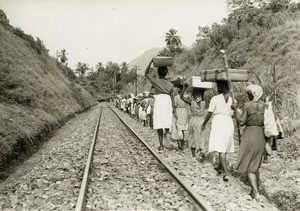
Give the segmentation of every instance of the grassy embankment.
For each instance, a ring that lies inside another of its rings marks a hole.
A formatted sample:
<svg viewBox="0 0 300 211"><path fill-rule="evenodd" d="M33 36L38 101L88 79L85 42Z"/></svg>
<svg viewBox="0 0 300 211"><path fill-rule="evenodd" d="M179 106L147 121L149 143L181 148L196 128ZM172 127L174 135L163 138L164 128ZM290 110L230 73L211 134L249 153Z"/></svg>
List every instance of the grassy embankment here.
<svg viewBox="0 0 300 211"><path fill-rule="evenodd" d="M226 49L228 61L237 61L244 64L237 67L231 67L231 68L252 70L260 79L265 95L270 97L273 103L275 111L282 121L286 132L294 132L300 125L300 63L299 59L300 53L300 20L295 21L288 21L284 24L269 30L261 31L259 35L244 38L244 39L239 38L232 41ZM202 55L203 59L199 62L191 62L192 58L197 50L196 46L190 51L175 57L173 70L170 74L174 75L179 74L184 75L188 78L194 75L200 75L202 70L209 69L220 68L224 66L219 51L213 48L209 49ZM248 83L233 83L234 92L237 97L247 98L245 94L245 87L252 83L260 84L256 77L252 77Z"/></svg>
<svg viewBox="0 0 300 211"><path fill-rule="evenodd" d="M11 160L15 160L26 152L30 151L40 145L44 137L48 135L53 129L57 127L68 118L87 109L97 103L88 92L75 82L71 82L70 77L66 77L67 73L72 75L69 68L64 67L46 53L39 51L33 47L32 42L21 38L14 33L14 28L10 26L5 16L1 13L0 22L0 112L1 116L0 121L0 174L4 169L8 168Z"/></svg>
<svg viewBox="0 0 300 211"><path fill-rule="evenodd" d="M268 30L261 30L259 34L241 39L233 39L226 49L228 60L237 61L243 64L238 67L240 69L246 69L254 71L260 79L266 96L270 96L274 107L275 112L279 117L282 123L286 137L282 140L278 140L278 149L275 157L271 158L270 163L264 164L261 168L262 178L266 196L277 204L280 209L285 210L300 210L300 182L299 178L300 170L299 166L300 158L300 140L299 138L300 116L300 22L297 18L296 20L288 20L283 24L272 28ZM185 58L191 58L192 52L188 52L175 58L175 65L174 69L175 73L188 76L195 75L199 75L203 69L212 69L223 66L222 60L218 51L214 49L209 49L204 54L201 63L192 64ZM233 83L235 95L240 100L245 101L247 98L245 94L245 87L251 83L260 83L254 76L248 83Z"/></svg>

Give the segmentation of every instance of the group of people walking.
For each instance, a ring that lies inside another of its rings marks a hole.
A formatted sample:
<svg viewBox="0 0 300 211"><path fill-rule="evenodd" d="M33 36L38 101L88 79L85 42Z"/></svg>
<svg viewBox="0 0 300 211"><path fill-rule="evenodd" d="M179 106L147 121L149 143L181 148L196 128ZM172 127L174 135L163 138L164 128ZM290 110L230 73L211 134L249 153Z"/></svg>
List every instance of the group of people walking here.
<svg viewBox="0 0 300 211"><path fill-rule="evenodd" d="M129 114L132 118L136 119L137 121L141 123L145 126L153 127L153 112L154 100L153 96L150 96L148 92L144 92L142 93L141 93L136 96L132 93L127 96L123 96L119 95L118 97L114 99L114 103L116 107L117 107L122 111Z"/></svg>
<svg viewBox="0 0 300 211"><path fill-rule="evenodd" d="M245 103L242 109L237 108L237 101L231 97L228 81L224 80L216 81L218 94L212 97L207 106L203 96L207 89L193 87L188 94L187 91L188 83L183 83L175 88L173 84L165 78L168 72L168 68L164 66L157 67L157 77L153 77L150 73L151 61L147 67L145 73L146 78L151 82L152 86L151 93L147 98L152 100L152 107L148 102L149 114L149 119L151 119L151 127L157 131L159 143L158 151L165 150L165 142L167 142L172 138L177 140L179 150L183 150L187 144L190 149L192 157L197 157L198 155L202 158L206 157L208 153L218 152L218 161L214 165L215 170L222 175L223 181L227 182L229 180L228 173L228 153L234 152L234 130L235 128L233 119L235 118L239 125L244 127L241 137L236 165L236 170L241 173L246 173L251 187L251 197L255 200L260 200L259 188L260 180L259 171L265 151L266 139L264 131L264 114L266 103L261 100L263 93L262 87L258 85L250 85L246 89L249 101ZM205 149L204 144L203 132L211 118L211 127L208 140L208 149Z"/></svg>
<svg viewBox="0 0 300 211"><path fill-rule="evenodd" d="M246 173L251 187L251 197L255 200L260 201L259 186L260 182L259 169L261 165L265 151L266 139L264 131L264 113L266 104L261 98L263 94L263 90L261 86L257 85L249 85L246 90L249 101L245 103L242 109L238 109L236 100L231 97L228 81L224 80L216 81L218 94L212 97L207 108L203 97L206 89L200 88L193 88L189 96L186 95L186 89L188 84L184 83L183 85L178 87L178 95L174 94L174 87L172 83L165 78L168 71L168 67L157 67L158 78L152 77L150 73L151 61L145 71L145 75L149 80L154 88L155 92L154 112L153 121L153 129L157 129L159 142L159 146L158 150L164 150L164 144L163 138L168 136L169 132L172 127L172 118L175 119L176 131L182 131L183 135L182 140L187 137L185 132L188 128L188 144L191 149L192 157L196 156L197 150L203 158L210 152L217 152L219 156L219 162L215 165L215 169L219 174L223 174L223 181L228 182L228 169L227 165L228 153L234 152L234 123L233 119L235 118L239 125L244 127L239 147L238 156L236 164L236 170L241 173ZM204 142L202 134L208 122L212 117L211 128L208 143L208 151L204 150ZM178 141L178 148L182 149L185 141ZM188 112L185 105L189 105L189 110Z"/></svg>

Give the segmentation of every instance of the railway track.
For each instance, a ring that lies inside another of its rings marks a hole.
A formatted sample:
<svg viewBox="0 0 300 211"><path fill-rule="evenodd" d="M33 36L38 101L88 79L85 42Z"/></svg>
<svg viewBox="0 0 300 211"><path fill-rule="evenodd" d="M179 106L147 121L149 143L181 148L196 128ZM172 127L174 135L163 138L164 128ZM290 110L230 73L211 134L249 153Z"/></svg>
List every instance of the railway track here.
<svg viewBox="0 0 300 211"><path fill-rule="evenodd" d="M111 108L139 135L135 135L121 123L118 117L103 103L91 108L88 112L77 115L58 130L54 136L46 142L40 150L22 164L19 168L0 184L0 210L6 211L23 210L74 210L80 194L80 188L84 190L81 204L75 209L97 210L202 210L197 203L166 169L152 154L136 136L140 136L157 154L157 136L156 131L143 126L128 115L116 108ZM191 187L210 205L216 210L278 210L275 205L265 199L261 202L252 201L249 195L249 187L231 175L229 182L224 183L222 177L218 176L211 163L207 162L200 163L192 157L188 148L181 152L175 149L167 150L158 154L160 158L180 175L187 187ZM86 161L94 139L94 155L88 168L86 165ZM99 120L101 106L103 111L97 132L96 125ZM83 177L86 183L86 188L81 188ZM84 169L89 169L90 175L85 176Z"/></svg>
<svg viewBox="0 0 300 211"><path fill-rule="evenodd" d="M84 172L82 182L75 209L76 211L87 210L156 210L213 210L211 206L188 185L180 177L177 172L162 159L133 129L125 123L119 115L110 108L108 104L103 103L99 115Z"/></svg>

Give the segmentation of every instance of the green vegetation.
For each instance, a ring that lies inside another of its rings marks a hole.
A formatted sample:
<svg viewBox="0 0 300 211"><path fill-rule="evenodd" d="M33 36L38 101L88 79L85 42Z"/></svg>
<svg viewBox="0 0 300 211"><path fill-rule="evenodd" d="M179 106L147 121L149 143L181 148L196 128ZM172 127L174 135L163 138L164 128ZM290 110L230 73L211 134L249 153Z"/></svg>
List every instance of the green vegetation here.
<svg viewBox="0 0 300 211"><path fill-rule="evenodd" d="M48 51L42 41L39 39L34 40L32 36L24 33L21 29L10 26L5 14L1 9L0 12L0 111L1 115L0 122L0 177L1 171L7 162L17 158L24 152L36 147L42 142L42 138L68 118L90 107L96 103L92 96L80 85L76 82L77 78L73 71L48 55Z"/></svg>
<svg viewBox="0 0 300 211"><path fill-rule="evenodd" d="M299 153L300 145L299 138L300 116L300 63L299 59L300 53L300 3L294 3L288 0L273 0L269 1L259 0L228 0L228 8L230 11L228 18L224 19L221 24L214 23L212 26L199 26L198 30L197 39L191 49L185 49L181 52L177 52L173 54L168 54L170 45L167 44L164 50L159 53L163 56L172 56L174 59L174 64L169 71L168 77L173 78L177 75L183 75L188 78L194 75L200 75L203 70L223 67L222 59L220 56L220 50L225 49L230 68L239 69L247 69L254 72L258 76L259 80L254 76L246 83L233 83L233 87L235 95L239 102L244 102L248 99L245 93L245 87L251 83L261 84L265 93L265 97L269 96L272 101L275 112L281 120L286 137L282 140L278 140L278 144L280 148L277 152L277 159L273 165L264 167L268 176L264 175L264 178L268 178L270 182L268 186L268 198L275 203L283 210L299 210L299 191L295 185L294 180L299 173ZM206 93L206 99L209 100L213 94L217 94L215 89ZM278 181L282 181L287 187L277 186ZM149 86L149 82L139 89L147 90Z"/></svg>
<svg viewBox="0 0 300 211"><path fill-rule="evenodd" d="M58 56L60 60L60 62L66 66L67 66L67 63L68 59L66 55L67 55L66 50L67 49L63 49L59 52Z"/></svg>
<svg viewBox="0 0 300 211"><path fill-rule="evenodd" d="M99 101L106 101L112 98L118 94L128 94L129 90L134 90L134 84L136 80L137 75L134 69L129 70L128 65L125 61L120 65L109 60L105 66L99 61L95 68L90 68L86 63L78 62L75 72L78 76L77 80L86 90L90 92L95 99Z"/></svg>
<svg viewBox="0 0 300 211"><path fill-rule="evenodd" d="M166 46L164 49L159 52L158 56L162 56L173 57L178 54L182 53L183 51L181 40L181 37L177 35L176 35L178 31L174 29L171 28L166 34L165 38Z"/></svg>
<svg viewBox="0 0 300 211"><path fill-rule="evenodd" d="M227 19L224 19L221 24L214 24L211 26L199 27L196 43L190 50L185 49L182 53L174 55L174 64L170 71L170 76L183 75L189 77L193 75L200 75L202 70L208 69L212 69L223 66L219 51L225 48L230 68L241 69L247 69L254 72L259 78L253 77L246 83L233 83L234 92L239 101L244 101L248 98L245 95L245 87L251 83L261 83L265 92L265 96L269 96L273 103L275 112L279 117L283 125L286 136L283 141L279 140L281 150L277 153L280 157L276 167L272 166L267 169L271 179L278 175L282 181L287 180L288 187L279 187L270 192L269 199L275 202L281 210L299 210L299 201L295 200L299 197L299 191L294 185L294 180L299 171L299 150L300 146L299 139L300 115L300 64L299 60L300 52L300 3L294 3L288 0L273 0L269 1L259 0L250 1L248 0L228 0L228 6L231 11ZM208 92L206 97L209 99L215 90ZM283 173L283 169L287 169L292 172Z"/></svg>
<svg viewBox="0 0 300 211"><path fill-rule="evenodd" d="M67 118L95 104L94 100L105 101L118 94L134 93L136 80L138 85L138 90L147 91L150 86L145 77L136 74L136 68L129 69L127 63L118 64L111 61L104 65L100 61L94 68L83 62L78 63L75 71L66 66L68 61L66 48L60 51L57 59L50 57L46 48L42 41L24 33L21 29L10 26L9 22L4 12L0 9L0 114L0 167L3 167L6 161L17 157L30 146L35 146L42 134L47 134ZM166 47L158 54L162 56L172 56L175 64L170 69L169 78L178 75L184 75L188 77L195 75L200 75L202 70L215 68L223 66L219 51L225 48L230 68L251 70L259 77L260 82L254 77L250 79L249 83L233 83L234 92L239 100L246 100L245 87L250 83L261 83L267 96L273 101L275 112L281 120L288 137L285 141L284 151L289 153L284 158L287 163L292 160L296 160L299 155L299 135L300 117L300 64L299 60L300 48L300 3L294 3L289 0L228 0L229 16L219 24L215 23L210 26L199 26L196 40L191 49L183 49L176 29L170 29L165 35ZM296 206L289 194L285 193L273 197L283 209L291 209ZM214 89L205 97L209 98L215 93Z"/></svg>
<svg viewBox="0 0 300 211"><path fill-rule="evenodd" d="M4 12L0 10L0 94L0 111L1 115L0 124L0 179L2 169L12 160L16 159L24 153L38 147L42 141L44 136L48 135L53 129L57 127L68 118L79 112L82 112L96 103L95 99L99 101L105 101L111 98L115 94L119 93L124 89L125 85L128 87L132 86L136 80L136 75L135 70L128 70L128 66L125 62L120 65L109 61L104 67L100 61L94 69L89 67L87 63L78 62L76 69L74 71L67 66L67 50L63 49L57 53L56 59L49 56L47 48L39 38L34 39L31 35L26 34L22 29L11 26ZM122 94L127 93L123 91Z"/></svg>
<svg viewBox="0 0 300 211"><path fill-rule="evenodd" d="M266 96L270 96L275 106L275 113L283 120L286 131L292 131L300 126L300 100L299 96L300 68L299 56L300 44L300 21L299 17L300 11L300 3L293 3L288 0L273 0L268 3L262 0L251 1L245 0L228 0L228 6L231 11L227 19L224 19L221 24L214 23L211 27L207 26L198 28L199 30L196 42L190 50L186 50L174 56L174 66L170 71L172 75L182 74L187 76L198 75L205 69L211 69L223 66L220 56L219 50L225 49L227 53L228 61L230 68L241 69L247 69L253 71L259 78L265 91ZM247 84L234 83L234 90L237 95L243 97L244 89ZM249 83L260 83L254 76Z"/></svg>

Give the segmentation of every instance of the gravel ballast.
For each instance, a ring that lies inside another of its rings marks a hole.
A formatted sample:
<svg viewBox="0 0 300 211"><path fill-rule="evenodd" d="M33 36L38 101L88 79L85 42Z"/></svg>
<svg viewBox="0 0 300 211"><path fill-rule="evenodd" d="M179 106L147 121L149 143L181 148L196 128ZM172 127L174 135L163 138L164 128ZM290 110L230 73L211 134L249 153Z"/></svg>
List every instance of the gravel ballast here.
<svg viewBox="0 0 300 211"><path fill-rule="evenodd" d="M97 105L87 112L81 114L72 119L56 132L50 140L44 144L40 150L20 166L5 181L0 184L0 210L74 210L89 148L93 137L94 129L100 110L101 105ZM107 141L110 135L112 141L127 141L127 134L120 140L118 134L114 134L113 129L121 134L126 134L120 126L115 126L111 123L111 129L102 132L106 138L100 140L112 153L106 152L103 157L94 159L95 167L91 174L96 174L95 184L101 185L106 184L105 191L118 193L116 199L107 198L106 193L102 191L102 197L95 199L93 193L101 194L100 187L89 190L88 195L95 203L87 203L87 207L95 210L96 203L99 209L102 202L102 209L109 208L122 210L122 205L113 202L118 198L120 202L123 195L124 202L129 192L129 198L137 193L141 195L132 201L127 200L128 210L147 210L149 205L142 206L144 198L148 197L153 209L185 210L182 202L176 205L173 199L167 200L160 200L160 193L154 191L157 184L156 181L167 180L171 185L167 185L166 189L172 186L168 191L176 193L178 197L182 196L186 197L171 180L167 175L166 179L150 174L144 176L143 172L159 167L152 158L148 157L147 153L132 154L136 152L136 144L129 144L126 154L129 160L125 162L125 158L121 159L123 155L119 154L121 142L115 146ZM176 150L176 143L172 142L173 148L159 154L180 176L188 184L216 210L278 210L274 203L263 196L261 202L252 201L249 195L250 189L239 176L229 176L229 182L224 182L213 168L210 158L201 162L192 157L189 148L182 151ZM113 108L155 151L158 146L157 135L156 131L142 125L118 109ZM274 156L269 163L262 166L262 179L266 195L271 194L271 184L276 190L287 182L285 180L278 184L277 180L282 174L268 175L268 171L273 171L281 162L280 158ZM111 165L109 171L113 172L116 181L127 181L126 186L118 186L108 179L108 173L103 168L107 165ZM131 173L122 178L123 169L118 170L117 165L127 166ZM236 152L230 156L230 166L234 167ZM105 121L117 123L115 119L108 116ZM101 146L96 144L96 152L103 152ZM296 177L294 188L300 185ZM134 170L134 166L141 169ZM148 185L142 184L140 179ZM188 204L185 209L190 209ZM186 202L190 201L185 197ZM136 160L132 159L137 156Z"/></svg>

